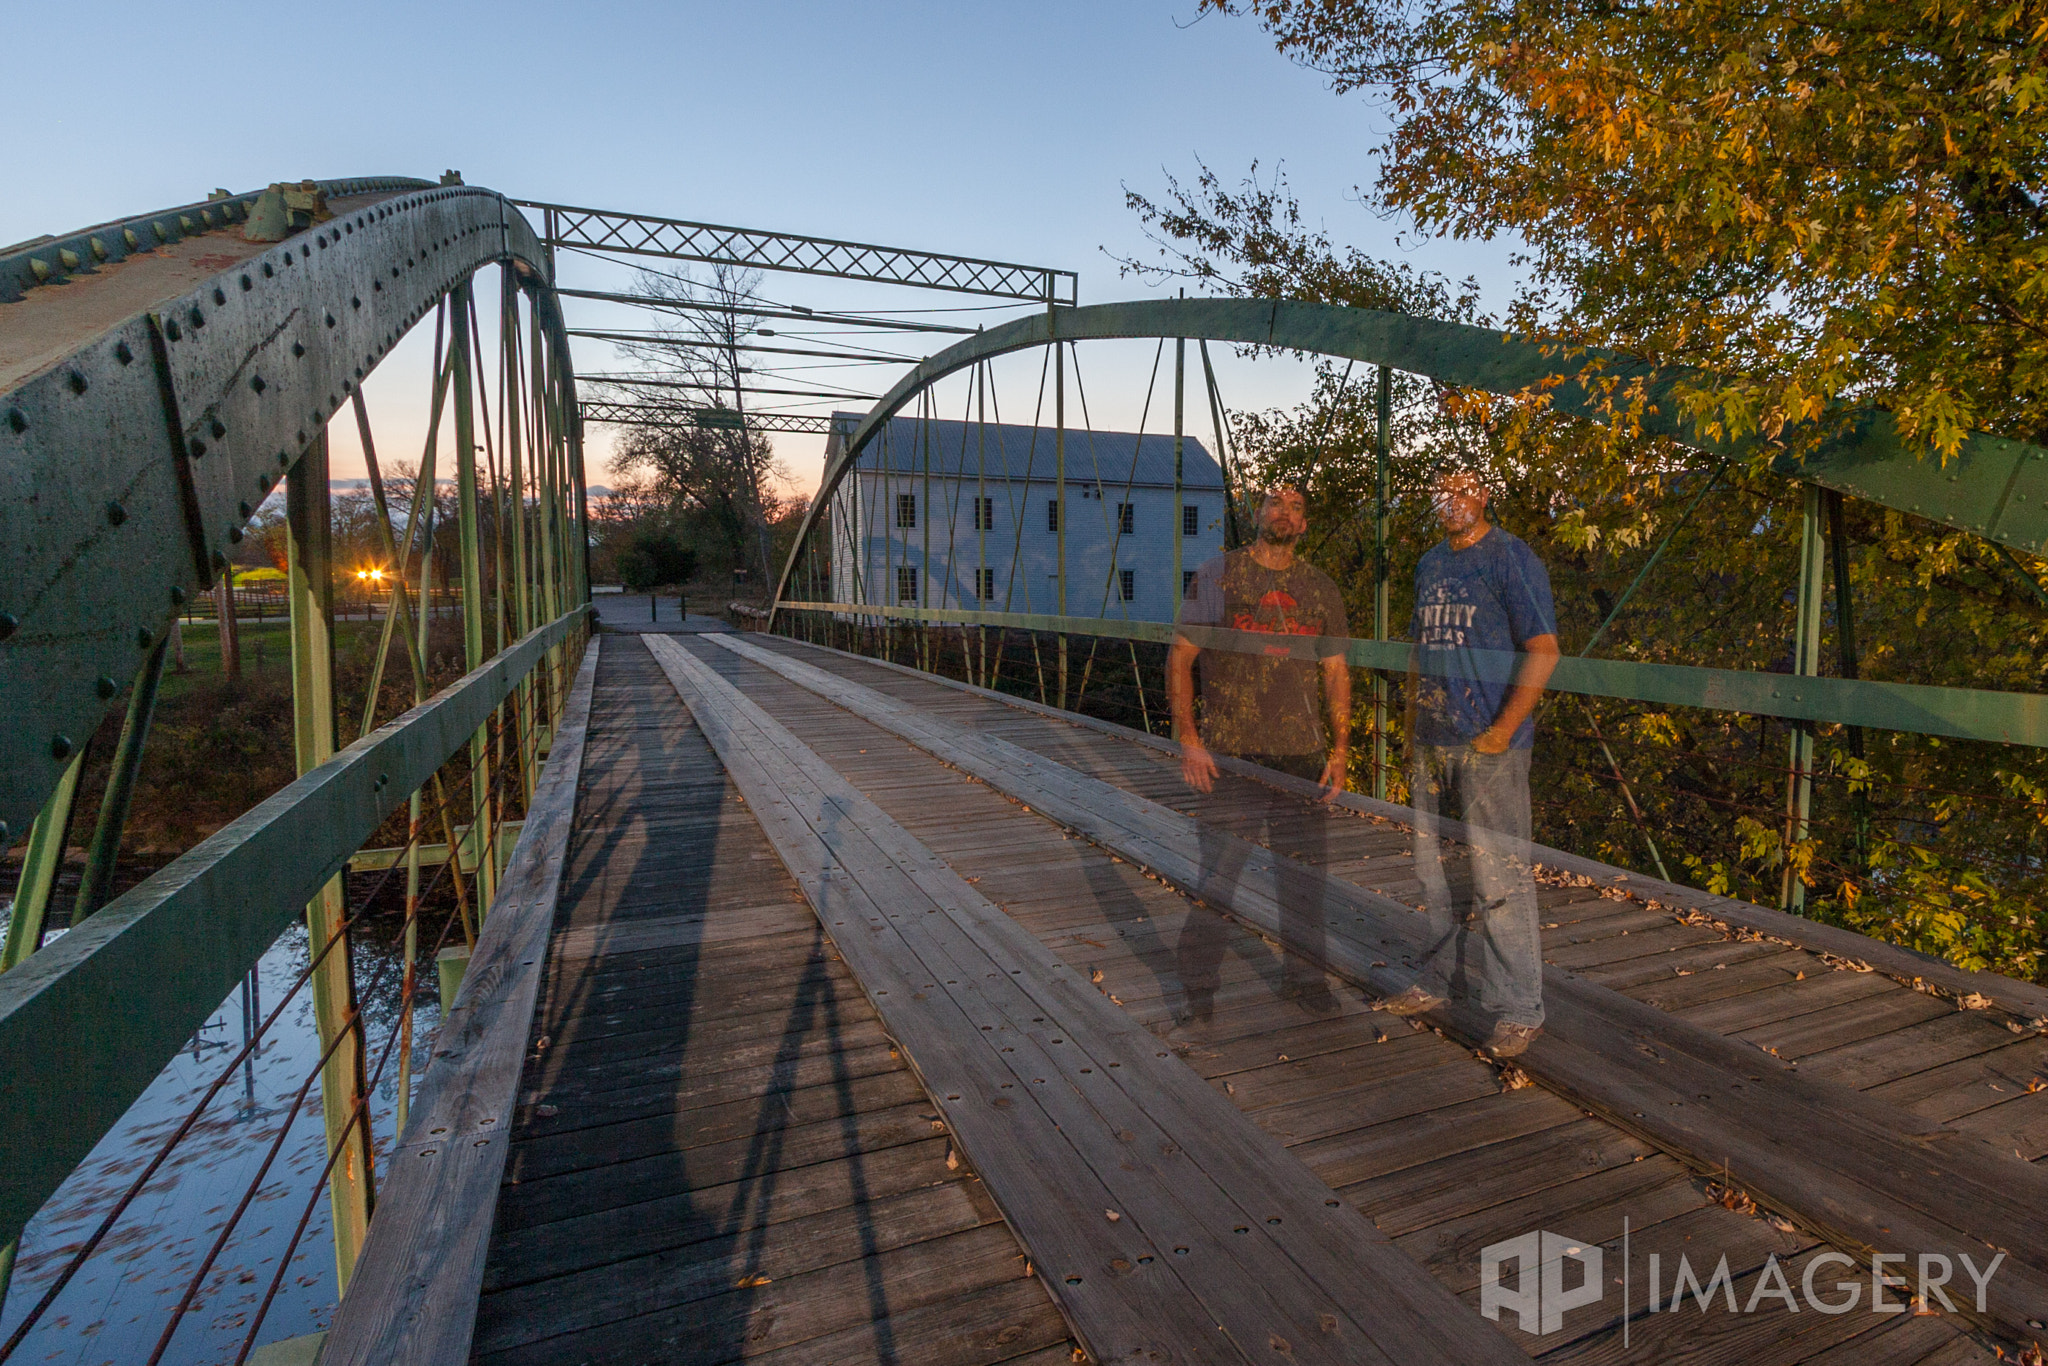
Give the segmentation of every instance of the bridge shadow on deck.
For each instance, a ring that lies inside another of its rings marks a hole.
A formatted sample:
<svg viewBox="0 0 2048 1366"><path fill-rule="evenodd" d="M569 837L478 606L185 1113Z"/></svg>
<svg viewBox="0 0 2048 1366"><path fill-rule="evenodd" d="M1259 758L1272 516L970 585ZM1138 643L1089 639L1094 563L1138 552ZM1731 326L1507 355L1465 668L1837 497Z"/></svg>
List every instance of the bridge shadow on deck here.
<svg viewBox="0 0 2048 1366"><path fill-rule="evenodd" d="M478 1315L475 1360L492 1362L1005 1361L1052 1348L1064 1360L1066 1331L1037 1282L1024 1279L1017 1245L965 1170L953 1170L927 1101L672 689L638 638L610 637L601 656L578 813Z"/></svg>

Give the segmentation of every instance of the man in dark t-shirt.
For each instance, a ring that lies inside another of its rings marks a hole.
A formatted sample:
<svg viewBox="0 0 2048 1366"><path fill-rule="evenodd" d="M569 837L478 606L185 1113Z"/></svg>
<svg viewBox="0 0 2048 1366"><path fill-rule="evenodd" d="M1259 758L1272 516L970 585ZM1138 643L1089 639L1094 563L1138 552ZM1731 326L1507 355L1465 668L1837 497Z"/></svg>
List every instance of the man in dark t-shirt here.
<svg viewBox="0 0 2048 1366"><path fill-rule="evenodd" d="M1453 998L1491 1020L1490 1053L1503 1059L1524 1052L1543 1024L1538 913L1531 863L1530 761L1534 738L1533 710L1559 657L1548 572L1525 543L1487 520L1488 492L1475 474L1458 469L1437 480L1433 502L1447 537L1423 555L1416 570L1409 690L1410 798L1416 812L1415 860L1431 918L1431 943L1412 987L1378 1006L1404 1016L1432 1010ZM1439 836L1439 821L1452 815L1464 822L1465 833L1456 845Z"/></svg>
<svg viewBox="0 0 2048 1366"><path fill-rule="evenodd" d="M1350 678L1344 652L1348 626L1341 595L1329 577L1294 554L1307 525L1305 498L1293 487L1280 485L1267 494L1258 513L1258 542L1210 561L1197 570L1179 620L1184 627L1213 627L1274 637L1270 644L1201 644L1179 633L1168 660L1168 692L1185 782L1198 793L1212 793L1218 769L1213 754L1235 757L1320 785L1326 802L1345 786L1350 726ZM1283 937L1294 950L1283 957L1282 994L1319 1013L1337 1008L1320 967L1323 931L1321 881L1307 870L1323 861L1323 820L1303 820L1300 801L1263 785L1251 785L1262 806L1251 813L1257 823L1236 838L1204 821L1200 833L1203 887L1228 888L1242 871L1252 840L1307 860L1280 859ZM1213 1008L1226 932L1220 918L1196 913L1187 920L1178 945L1184 1023L1207 1018ZM1200 661L1199 717L1194 673ZM1326 699L1330 716L1327 734L1322 719Z"/></svg>

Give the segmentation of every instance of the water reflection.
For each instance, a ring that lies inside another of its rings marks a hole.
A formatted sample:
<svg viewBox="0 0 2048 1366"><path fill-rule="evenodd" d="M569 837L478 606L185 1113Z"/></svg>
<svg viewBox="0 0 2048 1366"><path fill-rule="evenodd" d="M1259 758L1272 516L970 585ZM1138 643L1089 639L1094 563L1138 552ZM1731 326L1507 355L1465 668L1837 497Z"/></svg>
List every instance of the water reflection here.
<svg viewBox="0 0 2048 1366"><path fill-rule="evenodd" d="M130 1366L147 1360L173 1309L283 1127L290 1129L276 1162L195 1299L163 1361L194 1366L233 1361L325 1161L318 1083L294 1111L291 1101L320 1056L309 993L302 989L229 1083L18 1349L14 1360L72 1366ZM301 924L287 930L27 1226L0 1325L0 1340L11 1334L136 1176L308 965L307 934ZM335 1262L325 1195L321 1196L258 1337L259 1345L325 1328L337 1298ZM396 926L374 921L354 947L372 1058L399 1016ZM380 1153L390 1147L396 1066L388 1068L373 1102L373 1129ZM428 971L416 1009L416 1040L439 1021Z"/></svg>

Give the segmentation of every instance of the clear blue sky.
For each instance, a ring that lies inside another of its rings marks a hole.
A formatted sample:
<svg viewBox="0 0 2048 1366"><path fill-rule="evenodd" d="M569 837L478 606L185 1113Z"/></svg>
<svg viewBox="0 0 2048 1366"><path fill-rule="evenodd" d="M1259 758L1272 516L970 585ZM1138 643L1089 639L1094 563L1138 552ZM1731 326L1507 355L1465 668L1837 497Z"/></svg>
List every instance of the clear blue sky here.
<svg viewBox="0 0 2048 1366"><path fill-rule="evenodd" d="M16 151L0 216L0 243L286 178L461 170L468 181L513 195L1027 261L1079 270L1083 303L1147 293L1102 254L1145 249L1122 186L1157 193L1167 172L1190 176L1199 157L1234 180L1252 160L1284 165L1308 208L1336 237L1396 255L1395 230L1355 203L1379 120L1364 99L1332 97L1319 77L1282 60L1256 25L1211 15L1196 21L1194 0L935 4L562 4L148 5L119 0L94 8L89 39L50 38L20 52L0 90L0 113ZM1406 253L1421 265L1480 276L1495 307L1511 285L1504 247L1428 242ZM1279 375L1243 380L1232 402L1281 401L1292 391ZM1100 385L1098 424L1138 405L1107 378ZM831 306L840 295L770 277L763 288ZM586 370L609 362L601 351L578 358ZM793 464L812 460L807 447L784 449Z"/></svg>

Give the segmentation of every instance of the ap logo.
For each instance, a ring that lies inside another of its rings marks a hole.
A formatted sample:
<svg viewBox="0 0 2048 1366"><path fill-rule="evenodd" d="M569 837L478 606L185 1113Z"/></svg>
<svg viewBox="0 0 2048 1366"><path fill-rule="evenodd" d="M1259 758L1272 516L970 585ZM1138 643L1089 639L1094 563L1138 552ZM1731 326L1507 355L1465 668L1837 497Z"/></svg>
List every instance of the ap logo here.
<svg viewBox="0 0 2048 1366"><path fill-rule="evenodd" d="M1561 1329L1566 1311L1599 1302L1604 1295L1602 1248L1544 1230L1488 1245L1480 1251L1481 1312L1485 1318L1499 1323L1502 1308L1515 1312L1521 1331L1541 1336ZM1510 1261L1517 1263L1513 1288L1502 1283L1502 1266ZM1567 1288L1567 1261L1578 1264L1571 1287Z"/></svg>

